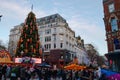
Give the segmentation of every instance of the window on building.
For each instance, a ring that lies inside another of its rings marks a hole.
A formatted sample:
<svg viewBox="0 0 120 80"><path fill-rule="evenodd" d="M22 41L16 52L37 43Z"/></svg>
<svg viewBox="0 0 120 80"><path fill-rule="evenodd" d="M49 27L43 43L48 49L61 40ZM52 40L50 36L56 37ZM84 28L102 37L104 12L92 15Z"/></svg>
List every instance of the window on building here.
<svg viewBox="0 0 120 80"><path fill-rule="evenodd" d="M55 42L56 40L56 35L53 36L54 40Z"/></svg>
<svg viewBox="0 0 120 80"><path fill-rule="evenodd" d="M67 39L68 38L68 34L66 34Z"/></svg>
<svg viewBox="0 0 120 80"><path fill-rule="evenodd" d="M46 31L45 29L45 34L51 34L51 29L47 29Z"/></svg>
<svg viewBox="0 0 120 80"><path fill-rule="evenodd" d="M45 38L45 42L47 42L51 41L51 36L46 36Z"/></svg>
<svg viewBox="0 0 120 80"><path fill-rule="evenodd" d="M63 41L63 35L60 35L60 40Z"/></svg>
<svg viewBox="0 0 120 80"><path fill-rule="evenodd" d="M56 44L54 42L54 48L56 48Z"/></svg>
<svg viewBox="0 0 120 80"><path fill-rule="evenodd" d="M44 45L45 51L46 49L46 45Z"/></svg>
<svg viewBox="0 0 120 80"><path fill-rule="evenodd" d="M40 40L42 43L42 37L40 35Z"/></svg>
<svg viewBox="0 0 120 80"><path fill-rule="evenodd" d="M55 18L55 22L59 21L57 20L59 19Z"/></svg>
<svg viewBox="0 0 120 80"><path fill-rule="evenodd" d="M56 28L54 28L54 32L56 32Z"/></svg>
<svg viewBox="0 0 120 80"><path fill-rule="evenodd" d="M49 50L51 48L51 44L45 44L44 46L45 50Z"/></svg>
<svg viewBox="0 0 120 80"><path fill-rule="evenodd" d="M52 18L55 18L55 15L53 15Z"/></svg>
<svg viewBox="0 0 120 80"><path fill-rule="evenodd" d="M112 3L108 5L109 11L110 13L114 11L115 10L114 5L114 3Z"/></svg>
<svg viewBox="0 0 120 80"><path fill-rule="evenodd" d="M66 45L68 45L68 41L66 41Z"/></svg>
<svg viewBox="0 0 120 80"><path fill-rule="evenodd" d="M41 31L38 32L40 36L41 35L44 33Z"/></svg>
<svg viewBox="0 0 120 80"><path fill-rule="evenodd" d="M114 18L111 19L111 24L112 32L118 30L118 27L117 20Z"/></svg>
<svg viewBox="0 0 120 80"><path fill-rule="evenodd" d="M71 46L71 43L69 43L69 46Z"/></svg>
<svg viewBox="0 0 120 80"><path fill-rule="evenodd" d="M63 28L60 28L60 32L64 31L63 30Z"/></svg>
<svg viewBox="0 0 120 80"><path fill-rule="evenodd" d="M60 47L62 48L63 47L63 43L60 43Z"/></svg>
<svg viewBox="0 0 120 80"><path fill-rule="evenodd" d="M51 49L51 44L48 44L48 48Z"/></svg>

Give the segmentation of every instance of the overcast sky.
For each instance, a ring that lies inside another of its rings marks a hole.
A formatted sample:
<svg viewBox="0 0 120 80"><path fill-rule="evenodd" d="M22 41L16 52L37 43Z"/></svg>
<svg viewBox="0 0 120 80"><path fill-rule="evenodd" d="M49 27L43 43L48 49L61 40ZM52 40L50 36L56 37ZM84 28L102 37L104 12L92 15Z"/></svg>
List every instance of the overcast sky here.
<svg viewBox="0 0 120 80"><path fill-rule="evenodd" d="M70 28L75 31L76 36L80 35L82 39L84 39L85 44L91 43L92 44L97 48L99 53L102 55L105 55L103 54L107 53L107 47L105 39L105 29L103 19L104 16L103 11L103 7L102 0L0 0L0 14L4 15L3 16L1 19L0 26L0 40L2 40L5 42L9 40L10 29L17 25L18 25L23 22L24 22L27 15L31 10L31 6L33 3L33 11L36 15L37 18L39 18L43 17L57 13L61 15L62 17L66 19L67 23L68 23Z"/></svg>

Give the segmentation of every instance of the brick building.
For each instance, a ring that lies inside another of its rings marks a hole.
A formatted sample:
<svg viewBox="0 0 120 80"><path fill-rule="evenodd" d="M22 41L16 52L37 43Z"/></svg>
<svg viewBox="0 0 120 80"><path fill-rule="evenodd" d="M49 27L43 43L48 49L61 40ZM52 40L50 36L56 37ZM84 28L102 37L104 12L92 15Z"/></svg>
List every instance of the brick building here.
<svg viewBox="0 0 120 80"><path fill-rule="evenodd" d="M120 71L120 59L119 61L120 55L120 0L103 0L104 14L104 19L103 17L105 26L106 34L106 38L108 50L108 54L107 52L106 56L108 58L110 67L113 71Z"/></svg>

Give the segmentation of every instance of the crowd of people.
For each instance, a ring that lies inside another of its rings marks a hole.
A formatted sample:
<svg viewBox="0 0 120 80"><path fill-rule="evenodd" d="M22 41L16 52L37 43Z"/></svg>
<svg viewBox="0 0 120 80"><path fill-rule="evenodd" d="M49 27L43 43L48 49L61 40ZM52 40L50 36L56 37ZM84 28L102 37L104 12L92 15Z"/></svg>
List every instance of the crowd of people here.
<svg viewBox="0 0 120 80"><path fill-rule="evenodd" d="M71 70L59 69L45 68L41 67L43 68L36 66L32 67L28 66L14 65L0 65L0 80L4 80L2 79L7 80L107 80L104 74L101 75L100 68L92 69L76 70Z"/></svg>

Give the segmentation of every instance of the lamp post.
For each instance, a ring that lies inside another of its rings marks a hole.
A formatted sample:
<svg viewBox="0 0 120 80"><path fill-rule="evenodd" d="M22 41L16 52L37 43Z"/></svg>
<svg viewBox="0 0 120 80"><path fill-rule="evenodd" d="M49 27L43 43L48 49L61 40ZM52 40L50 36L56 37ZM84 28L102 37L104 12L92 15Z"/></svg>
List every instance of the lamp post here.
<svg viewBox="0 0 120 80"><path fill-rule="evenodd" d="M45 61L44 56L44 47L42 45L42 62L44 62Z"/></svg>

